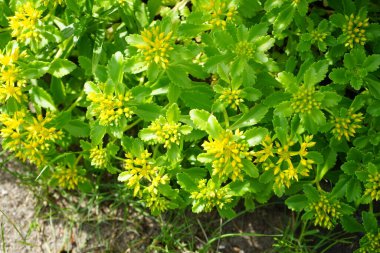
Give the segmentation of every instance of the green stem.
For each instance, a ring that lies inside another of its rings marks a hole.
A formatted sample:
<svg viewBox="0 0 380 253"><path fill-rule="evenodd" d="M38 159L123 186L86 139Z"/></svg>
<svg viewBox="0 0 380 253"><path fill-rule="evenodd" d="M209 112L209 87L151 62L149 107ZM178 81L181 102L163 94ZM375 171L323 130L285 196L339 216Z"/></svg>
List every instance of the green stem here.
<svg viewBox="0 0 380 253"><path fill-rule="evenodd" d="M84 93L83 89L82 91L78 97L70 106L66 111L70 111L74 109L83 97Z"/></svg>
<svg viewBox="0 0 380 253"><path fill-rule="evenodd" d="M74 168L75 168L83 156L81 153L77 158L74 163Z"/></svg>
<svg viewBox="0 0 380 253"><path fill-rule="evenodd" d="M126 131L132 128L136 125L140 123L141 121L142 123L142 119L139 119L137 120L131 124L126 126L127 127L123 130Z"/></svg>
<svg viewBox="0 0 380 253"><path fill-rule="evenodd" d="M226 129L229 128L229 118L226 108L223 108L223 115L225 123L225 127Z"/></svg>

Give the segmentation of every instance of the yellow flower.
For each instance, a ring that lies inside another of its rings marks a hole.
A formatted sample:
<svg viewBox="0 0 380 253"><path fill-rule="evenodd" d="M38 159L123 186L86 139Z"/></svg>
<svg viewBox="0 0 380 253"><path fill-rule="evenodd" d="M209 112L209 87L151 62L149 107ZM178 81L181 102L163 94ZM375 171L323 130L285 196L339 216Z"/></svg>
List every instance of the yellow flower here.
<svg viewBox="0 0 380 253"><path fill-rule="evenodd" d="M273 174L275 175L275 182L274 187L279 189L284 185L289 188L292 182L299 180L299 175L304 176L308 176L314 162L314 161L305 157L308 155L308 148L313 147L316 143L312 141L313 136L305 136L302 142L299 143L299 149L297 150L294 146L298 143L288 138L287 143L281 144L276 141L274 146L273 144L274 139L272 139L268 134L261 143L262 149L253 153L253 155L257 158L253 161L258 164L262 164L263 170L273 170ZM297 161L299 161L295 167L294 163Z"/></svg>
<svg viewBox="0 0 380 253"><path fill-rule="evenodd" d="M358 251L358 253L380 253L380 234L379 232L375 234L373 233L366 233L364 237L360 240L360 248Z"/></svg>
<svg viewBox="0 0 380 253"><path fill-rule="evenodd" d="M150 130L154 132L156 136L154 140L156 142L164 145L165 148L170 148L172 144L180 145L180 138L182 134L181 135L180 129L181 123L168 122L159 118L151 123L151 125L147 128Z"/></svg>
<svg viewBox="0 0 380 253"><path fill-rule="evenodd" d="M136 46L145 58L143 59L149 64L154 62L160 66L165 69L169 62L169 57L168 52L173 50L172 44L172 32L165 32L160 30L162 29L158 26L147 29L143 29L145 30L141 32L141 36L143 40L143 43Z"/></svg>
<svg viewBox="0 0 380 253"><path fill-rule="evenodd" d="M191 192L190 198L194 200L193 206L200 205L204 205L203 211L207 212L211 211L215 207L219 207L217 208L223 209L225 205L232 201L232 197L229 193L230 190L228 186L222 187L218 186L215 182L211 180L207 181L206 179L201 179L198 183L197 188L198 186L198 191Z"/></svg>
<svg viewBox="0 0 380 253"><path fill-rule="evenodd" d="M165 211L169 209L170 203L170 201L164 197L163 197L158 194L149 194L145 197L144 201L145 199L146 206L152 210L152 213L160 213Z"/></svg>
<svg viewBox="0 0 380 253"><path fill-rule="evenodd" d="M338 200L335 200L327 197L327 194L323 193L321 193L320 197L319 195L319 200L311 203L308 207L313 213L314 221L314 225L324 227L330 230L331 229L333 228L337 221L342 215L340 211L341 206Z"/></svg>
<svg viewBox="0 0 380 253"><path fill-rule="evenodd" d="M198 5L196 0L195 3L199 9L203 11L207 11L211 15L211 19L209 20L209 24L210 24L215 28L220 28L225 29L226 25L233 20L237 13L237 8L233 1L221 0L211 0L207 1L202 1Z"/></svg>
<svg viewBox="0 0 380 253"><path fill-rule="evenodd" d="M11 66L7 68L2 70L0 74L0 82L4 82L4 83L9 85L13 85L16 80L18 80L18 76L20 71L16 66L12 65Z"/></svg>
<svg viewBox="0 0 380 253"><path fill-rule="evenodd" d="M253 44L247 41L239 41L235 47L235 52L239 57L244 58L250 59L254 57L254 51Z"/></svg>
<svg viewBox="0 0 380 253"><path fill-rule="evenodd" d="M117 96L113 95L107 95L103 93L90 92L87 97L92 103L91 109L93 116L99 119L99 124L105 126L114 125L118 125L121 118L123 115L126 119L130 119L134 113L132 109L125 103L129 102L132 98L131 92L126 92L124 96L122 95Z"/></svg>
<svg viewBox="0 0 380 253"><path fill-rule="evenodd" d="M70 190L74 190L78 185L80 183L85 182L86 178L82 175L82 171L80 168L74 167L58 166L54 172L53 177L54 178L58 180L58 185L62 188Z"/></svg>
<svg viewBox="0 0 380 253"><path fill-rule="evenodd" d="M291 100L291 105L295 113L311 113L312 109L320 109L321 103L315 99L315 89L313 88L307 88L303 86L304 87L300 87L299 91L293 95L292 99Z"/></svg>
<svg viewBox="0 0 380 253"><path fill-rule="evenodd" d="M224 103L231 107L232 109L237 110L238 106L245 101L241 98L241 94L242 90L236 89L224 89L222 94L219 97L220 100Z"/></svg>
<svg viewBox="0 0 380 253"><path fill-rule="evenodd" d="M24 41L29 38L35 38L38 36L37 27L37 23L40 17L41 17L42 11L38 10L33 6L32 2L26 2L26 3L18 7L16 12L14 16L9 17L9 25L12 30L12 36L17 38L19 40Z"/></svg>
<svg viewBox="0 0 380 253"><path fill-rule="evenodd" d="M348 112L346 116L342 117L337 117L335 118L334 127L332 131L333 134L335 134L339 141L344 136L349 142L350 138L350 137L354 137L355 134L357 129L361 128L361 125L364 119L363 114L361 113L353 113L353 111L352 110L348 110Z"/></svg>
<svg viewBox="0 0 380 253"><path fill-rule="evenodd" d="M11 49L13 50L9 53L4 54L0 53L0 64L4 66L10 66L17 62L20 56L19 51L19 47L17 46L15 46Z"/></svg>
<svg viewBox="0 0 380 253"><path fill-rule="evenodd" d="M62 132L53 127L46 126L52 119L52 118L49 112L44 119L42 115L38 115L37 118L33 118L32 122L26 117L26 113L22 111L18 111L11 116L7 114L1 114L0 121L4 126L1 130L1 135L4 139L3 144L4 149L15 152L15 156L23 161L28 160L39 167L46 162L45 155L51 149L52 143L62 138Z"/></svg>
<svg viewBox="0 0 380 253"><path fill-rule="evenodd" d="M370 196L373 201L377 201L380 200L380 174L378 171L377 173L368 175L368 178L365 183L365 190L364 195L366 196Z"/></svg>
<svg viewBox="0 0 380 253"><path fill-rule="evenodd" d="M106 167L107 163L107 155L106 150L101 147L95 147L90 150L90 154L91 164L92 165L96 168L102 168Z"/></svg>
<svg viewBox="0 0 380 253"><path fill-rule="evenodd" d="M145 149L138 157L134 157L131 153L126 153L126 160L124 166L125 170L130 174L130 176L126 183L127 187L134 189L133 195L142 197L142 193L140 190L141 186L140 185L140 181L142 180L146 181L151 182L160 169L152 164L151 154Z"/></svg>
<svg viewBox="0 0 380 253"><path fill-rule="evenodd" d="M234 181L237 179L243 180L243 175L242 170L244 166L242 159L246 159L250 160L252 156L252 152L249 151L249 147L247 142L242 138L242 134L237 129L234 135L231 130L227 130L218 138L214 139L210 137L209 141L205 141L202 145L208 156L213 160L212 163L213 170L212 175L217 175L220 177L230 177Z"/></svg>
<svg viewBox="0 0 380 253"><path fill-rule="evenodd" d="M343 33L346 37L346 41L345 46L351 48L353 48L355 44L361 45L365 45L366 40L367 41L365 28L369 26L368 20L370 19L363 17L365 16L356 16L353 14L349 15L351 16L346 16L346 22L347 22L342 28Z"/></svg>

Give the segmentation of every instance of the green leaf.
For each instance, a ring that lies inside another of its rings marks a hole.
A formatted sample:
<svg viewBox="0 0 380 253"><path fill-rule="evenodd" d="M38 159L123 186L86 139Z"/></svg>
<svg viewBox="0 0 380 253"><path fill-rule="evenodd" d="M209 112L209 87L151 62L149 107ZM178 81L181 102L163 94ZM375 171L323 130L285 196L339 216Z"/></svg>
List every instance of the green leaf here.
<svg viewBox="0 0 380 253"><path fill-rule="evenodd" d="M118 85L118 84L122 83L123 79L123 71L124 65L123 67L124 62L123 60L123 56L121 52L116 52L111 58L108 63L107 68L108 75L109 77L112 81L114 85Z"/></svg>
<svg viewBox="0 0 380 253"><path fill-rule="evenodd" d="M53 111L57 110L56 109L54 102L50 94L40 87L37 87L35 86L31 88L29 92L31 97L31 100L38 105L44 108L47 108Z"/></svg>
<svg viewBox="0 0 380 253"><path fill-rule="evenodd" d="M378 100L376 100L370 104L367 109L367 111L370 115L375 116L375 117L380 116L380 101Z"/></svg>
<svg viewBox="0 0 380 253"><path fill-rule="evenodd" d="M179 35L186 37L195 37L199 34L212 28L212 25L202 24L196 24L184 23L183 25L182 23L178 30Z"/></svg>
<svg viewBox="0 0 380 253"><path fill-rule="evenodd" d="M303 190L306 196L309 201L315 202L319 200L319 194L318 190L313 187L313 186L309 184L305 184L303 187Z"/></svg>
<svg viewBox="0 0 380 253"><path fill-rule="evenodd" d="M75 137L88 137L90 134L90 128L88 124L79 119L75 119L70 121L62 127L70 134Z"/></svg>
<svg viewBox="0 0 380 253"><path fill-rule="evenodd" d="M261 121L268 111L268 107L262 104L258 104L247 112L245 113L230 127L232 130L249 126L252 126L256 124Z"/></svg>
<svg viewBox="0 0 380 253"><path fill-rule="evenodd" d="M166 70L166 72L168 76L172 83L179 87L186 88L192 87L191 86L191 81L186 72L181 67L174 65L170 65Z"/></svg>
<svg viewBox="0 0 380 253"><path fill-rule="evenodd" d="M51 63L39 61L33 61L27 65L23 66L23 70L21 74L24 79L37 79L41 77L47 73L49 69Z"/></svg>
<svg viewBox="0 0 380 253"><path fill-rule="evenodd" d="M184 89L181 91L180 98L184 103L187 106L191 109L198 109L211 110L211 105L213 104L209 101L213 101L214 93L209 85L193 85L192 87L188 89Z"/></svg>
<svg viewBox="0 0 380 253"><path fill-rule="evenodd" d="M168 122L178 122L180 118L181 114L181 112L177 104L175 103L174 103L167 109L166 116Z"/></svg>
<svg viewBox="0 0 380 253"><path fill-rule="evenodd" d="M268 134L269 133L267 129L262 127L255 127L250 129L244 133L245 139L250 147L252 147L260 144L262 141Z"/></svg>
<svg viewBox="0 0 380 253"><path fill-rule="evenodd" d="M289 93L279 92L275 92L271 94L263 101L263 104L269 107L273 107L278 106L282 102L287 101L291 99L291 94Z"/></svg>
<svg viewBox="0 0 380 253"><path fill-rule="evenodd" d="M377 70L379 68L380 64L380 56L379 54L375 54L367 57L363 64L363 67L367 69L368 72L373 72Z"/></svg>
<svg viewBox="0 0 380 253"><path fill-rule="evenodd" d="M289 4L286 8L282 9L282 10L278 15L273 24L274 34L277 35L278 35L284 30L288 27L293 20L295 9L292 5Z"/></svg>
<svg viewBox="0 0 380 253"><path fill-rule="evenodd" d="M337 105L341 101L342 97L335 92L331 91L326 91L328 92L323 92L323 97L324 95L322 102L321 102L324 107L333 107Z"/></svg>
<svg viewBox="0 0 380 253"><path fill-rule="evenodd" d="M362 213L363 224L366 232L369 233L376 234L378 231L377 220L375 216L372 212L368 212L364 211Z"/></svg>
<svg viewBox="0 0 380 253"><path fill-rule="evenodd" d="M194 109L190 111L190 117L193 122L198 129L206 131L210 136L214 138L218 138L224 131L217 120L213 114L212 116L209 112L202 110Z"/></svg>
<svg viewBox="0 0 380 253"><path fill-rule="evenodd" d="M250 161L246 159L242 159L242 164L244 165L243 169L247 175L248 175L253 178L257 178L259 176L259 172L256 166Z"/></svg>
<svg viewBox="0 0 380 253"><path fill-rule="evenodd" d="M123 182L125 182L129 180L133 175L129 173L131 172L126 171L122 172L121 172L118 177L118 181Z"/></svg>
<svg viewBox="0 0 380 253"><path fill-rule="evenodd" d="M55 103L59 104L64 102L66 95L66 91L64 86L62 80L57 78L53 76L51 80L50 87L50 91L53 96Z"/></svg>
<svg viewBox="0 0 380 253"><path fill-rule="evenodd" d="M345 173L345 174L350 175L354 175L354 173L358 170L359 166L355 161L351 160L350 160L346 162L341 166L342 171L346 172Z"/></svg>
<svg viewBox="0 0 380 253"><path fill-rule="evenodd" d="M48 72L49 73L58 78L62 78L62 77L71 73L77 66L72 62L68 60L64 59L55 59L51 64L49 69Z"/></svg>
<svg viewBox="0 0 380 253"><path fill-rule="evenodd" d="M97 124L93 126L92 125L90 132L90 137L94 145L98 145L103 142L102 141L103 138L106 133L106 129L108 129L104 126L102 126Z"/></svg>
<svg viewBox="0 0 380 253"><path fill-rule="evenodd" d="M304 195L303 195L297 194L299 195L294 195L286 199L285 203L288 207L290 209L294 211L300 212L301 211L307 206L308 202L308 198Z"/></svg>
<svg viewBox="0 0 380 253"><path fill-rule="evenodd" d="M340 223L341 223L344 230L345 231L350 233L365 232L363 231L364 229L363 227L354 217L350 216L344 216L340 219Z"/></svg>
<svg viewBox="0 0 380 253"><path fill-rule="evenodd" d="M316 62L311 65L305 72L304 77L304 82L306 87L311 87L325 79L328 69L328 61L326 60L321 60L323 61Z"/></svg>
<svg viewBox="0 0 380 253"><path fill-rule="evenodd" d="M136 107L134 110L135 113L142 119L146 121L152 121L159 117L160 116L162 111L162 107L161 107L156 104L150 103L145 103L147 104L142 104L136 105Z"/></svg>
<svg viewBox="0 0 380 253"><path fill-rule="evenodd" d="M346 199L350 202L358 200L361 196L362 191L361 182L354 178L353 178L348 182L346 190Z"/></svg>
<svg viewBox="0 0 380 253"><path fill-rule="evenodd" d="M235 181L229 184L228 185L233 196L242 196L246 193L250 191L250 184L248 181L242 180L244 181Z"/></svg>
<svg viewBox="0 0 380 253"><path fill-rule="evenodd" d="M346 84L350 81L349 80L346 76L346 69L344 68L334 68L329 75L329 77L334 83L339 84Z"/></svg>
<svg viewBox="0 0 380 253"><path fill-rule="evenodd" d="M306 157L309 159L313 160L316 164L323 164L324 160L322 154L316 151L309 151Z"/></svg>

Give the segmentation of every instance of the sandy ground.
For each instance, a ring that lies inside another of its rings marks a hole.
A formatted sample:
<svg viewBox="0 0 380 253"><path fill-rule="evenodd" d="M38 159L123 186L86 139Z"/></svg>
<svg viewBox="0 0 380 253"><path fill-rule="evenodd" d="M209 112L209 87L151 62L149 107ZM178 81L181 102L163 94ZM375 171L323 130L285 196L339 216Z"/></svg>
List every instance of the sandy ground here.
<svg viewBox="0 0 380 253"><path fill-rule="evenodd" d="M58 219L56 214L51 214L44 204L37 201L34 194L24 186L14 177L0 168L0 253L24 253L28 252L35 253L55 253L116 252L136 253L149 252L161 252L149 247L158 243L162 246L162 242L156 242L160 235L175 236L179 234L172 234L169 227L168 231L163 233L162 229L152 217L137 212L133 209L129 211L123 210L119 213L113 213L106 208L98 213L90 214L89 218L93 218L97 222L85 221L75 213L75 210L68 210L72 221ZM244 215L223 227L222 233L254 233L279 234L276 228L284 226L284 211L273 208L258 209L253 213ZM259 237L242 236L238 237L226 238L215 243L213 249L218 248L219 252L240 253L272 252L271 247L273 239L269 237ZM199 216L189 215L189 220L194 219L198 220L198 224L193 221L187 232L198 242L196 248L204 242L207 236L199 224L212 224L207 232L215 232L221 220L216 214L207 214ZM194 252L185 250L177 252ZM171 220L169 218L164 215L164 219ZM21 166L12 165L16 168ZM13 171L18 169L9 168ZM166 238L161 238L164 242Z"/></svg>

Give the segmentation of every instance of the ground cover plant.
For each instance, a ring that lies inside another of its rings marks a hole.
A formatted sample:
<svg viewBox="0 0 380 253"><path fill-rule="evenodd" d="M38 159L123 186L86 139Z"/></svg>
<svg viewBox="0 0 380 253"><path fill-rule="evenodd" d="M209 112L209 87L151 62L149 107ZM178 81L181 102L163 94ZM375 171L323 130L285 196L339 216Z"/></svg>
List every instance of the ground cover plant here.
<svg viewBox="0 0 380 253"><path fill-rule="evenodd" d="M299 215L300 220L326 232L340 230L360 237L356 252L380 252L380 230L378 226L380 191L379 129L380 111L380 30L379 19L380 5L377 1L361 0L238 0L234 1L220 0L130 0L106 1L102 0L16 1L0 0L0 70L1 128L2 148L12 156L35 166L38 184L49 188L74 194L96 192L103 183L112 184L132 200L141 203L155 216L168 211L190 208L195 213L217 211L221 217L234 218L239 204L247 210L254 210L257 204L266 204L276 198ZM280 250L297 250L297 245L280 241L275 246Z"/></svg>

